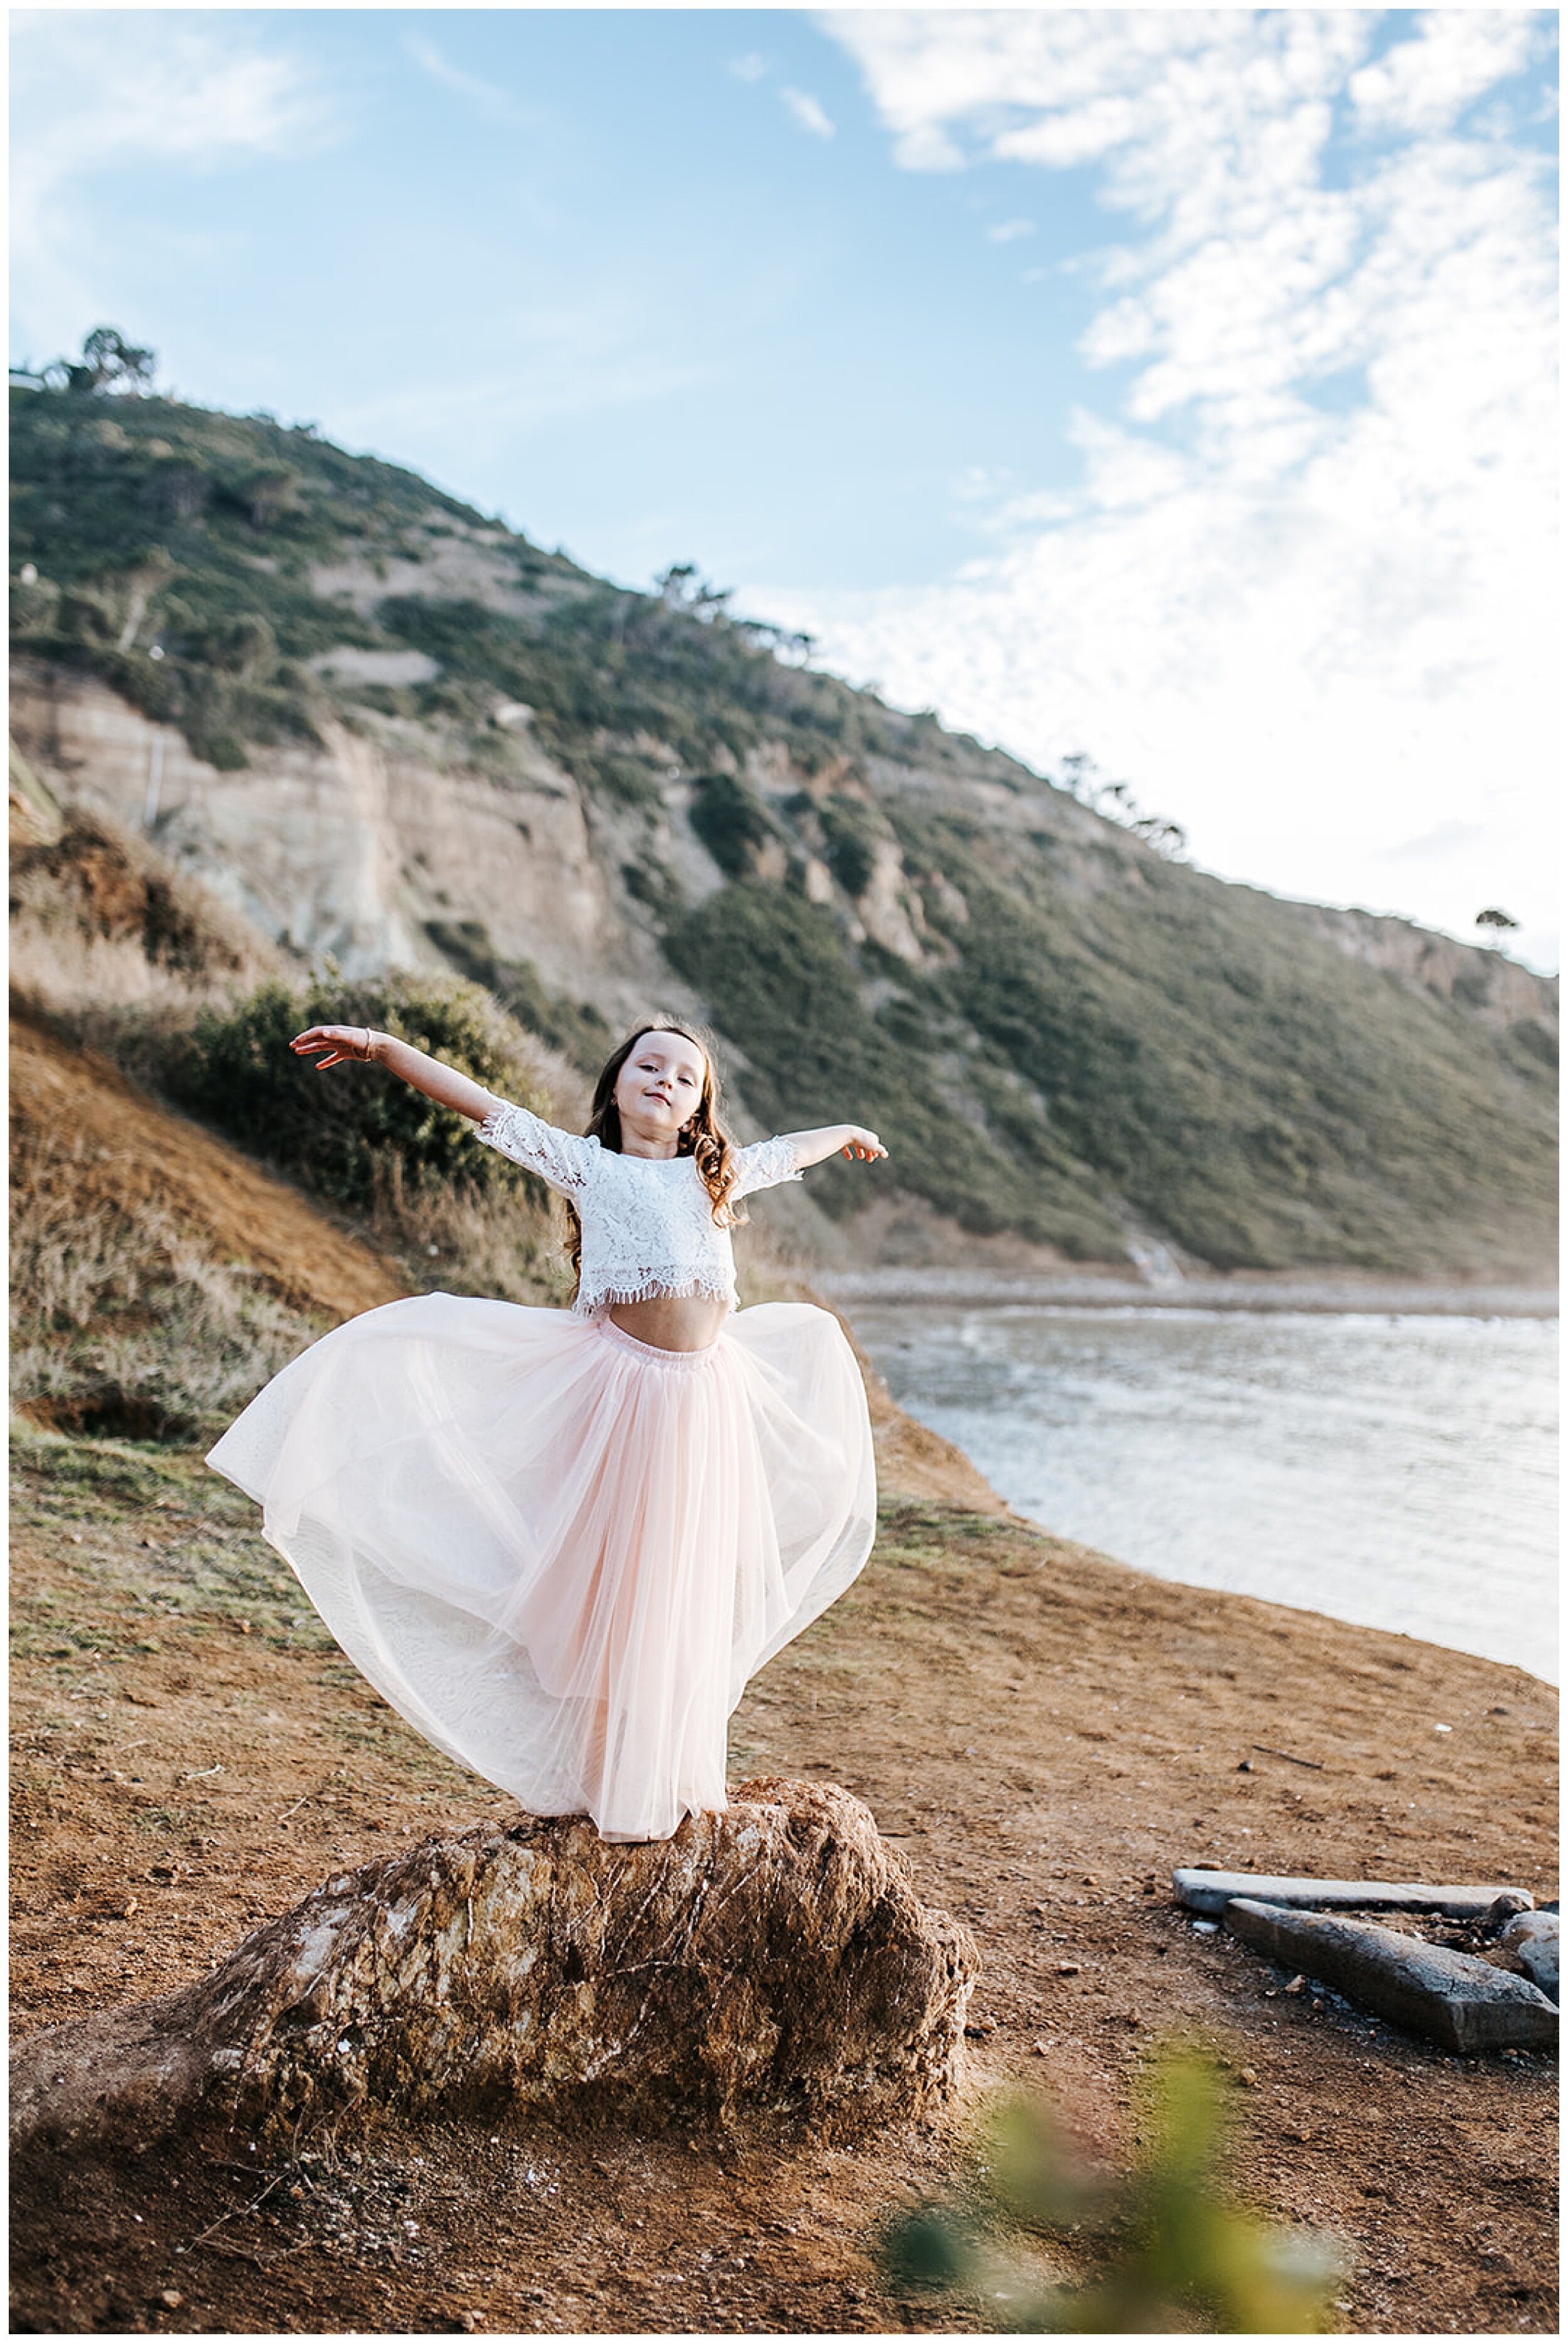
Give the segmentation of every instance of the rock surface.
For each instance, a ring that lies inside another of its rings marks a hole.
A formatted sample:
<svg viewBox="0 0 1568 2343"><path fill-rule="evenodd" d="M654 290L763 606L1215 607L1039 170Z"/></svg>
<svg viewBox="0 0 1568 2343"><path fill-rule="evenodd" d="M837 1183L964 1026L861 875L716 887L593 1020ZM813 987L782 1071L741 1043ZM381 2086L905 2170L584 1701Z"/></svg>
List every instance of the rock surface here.
<svg viewBox="0 0 1568 2343"><path fill-rule="evenodd" d="M1557 2036L1557 2009L1533 1984L1487 1962L1367 1923L1303 1912L1236 1897L1224 1907L1225 1926L1243 1941L1342 1991L1362 2006L1461 2054L1508 2047L1553 2048Z"/></svg>
<svg viewBox="0 0 1568 2343"><path fill-rule="evenodd" d="M1429 1885L1419 1883L1360 1882L1269 1875L1182 1868L1172 1874L1178 1899L1189 1908L1209 1915L1221 1914L1232 1898L1246 1897L1275 1906L1322 1910L1432 1912L1457 1918L1485 1916L1502 1896L1517 1896L1515 1909L1529 1907L1533 1900L1526 1891L1512 1890L1498 1885Z"/></svg>
<svg viewBox="0 0 1568 2343"><path fill-rule="evenodd" d="M1533 1983L1555 2002L1560 2001L1559 1915L1554 1909L1516 1915L1502 1932L1501 1944L1513 1953Z"/></svg>
<svg viewBox="0 0 1568 2343"><path fill-rule="evenodd" d="M726 1814L690 1818L670 1842L610 1846L582 1819L528 1819L508 1832L481 1826L327 1881L295 1909L255 1931L209 1976L180 1992L45 2030L23 2041L13 2056L13 2145L85 2143L114 2135L146 2140L206 2109L258 2127L337 2108L377 2107L403 2115L532 2105L561 2117L721 2123L744 2108L790 2118L838 2137L924 2109L953 2088L977 1955L967 1930L918 1903L904 1860L880 1839L869 1810L839 1787L762 1778L741 1786Z"/></svg>

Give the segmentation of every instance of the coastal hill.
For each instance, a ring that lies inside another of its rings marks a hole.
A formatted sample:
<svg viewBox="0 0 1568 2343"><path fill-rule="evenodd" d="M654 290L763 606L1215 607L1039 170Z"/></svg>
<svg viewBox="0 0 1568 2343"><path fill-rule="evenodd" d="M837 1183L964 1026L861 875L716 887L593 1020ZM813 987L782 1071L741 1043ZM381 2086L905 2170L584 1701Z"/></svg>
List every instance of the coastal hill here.
<svg viewBox="0 0 1568 2343"><path fill-rule="evenodd" d="M14 729L28 765L61 796L115 818L227 902L293 963L333 958L347 978L443 967L480 981L552 1051L587 1069L624 1021L657 1002L717 1028L748 1131L854 1114L878 1126L893 1154L875 1188L834 1166L775 1223L819 1262L1122 1263L1529 1278L1552 1259L1557 988L1505 959L1395 920L1288 902L1188 868L1168 827L1089 794L1080 773L1054 780L811 668L809 645L739 617L688 569L639 594L609 584L389 464L341 452L308 428L87 388L14 390Z"/></svg>

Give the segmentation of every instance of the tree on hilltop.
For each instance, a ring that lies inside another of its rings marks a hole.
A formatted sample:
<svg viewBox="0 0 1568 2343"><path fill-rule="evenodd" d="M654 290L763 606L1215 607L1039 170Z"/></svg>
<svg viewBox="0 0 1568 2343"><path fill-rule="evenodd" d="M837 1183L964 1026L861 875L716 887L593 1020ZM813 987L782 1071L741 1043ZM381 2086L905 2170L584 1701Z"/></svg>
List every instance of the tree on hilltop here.
<svg viewBox="0 0 1568 2343"><path fill-rule="evenodd" d="M156 354L151 348L130 345L117 329L102 325L85 337L79 363L58 357L43 370L42 379L47 387L77 395L89 395L106 390L143 393L150 388L156 367Z"/></svg>

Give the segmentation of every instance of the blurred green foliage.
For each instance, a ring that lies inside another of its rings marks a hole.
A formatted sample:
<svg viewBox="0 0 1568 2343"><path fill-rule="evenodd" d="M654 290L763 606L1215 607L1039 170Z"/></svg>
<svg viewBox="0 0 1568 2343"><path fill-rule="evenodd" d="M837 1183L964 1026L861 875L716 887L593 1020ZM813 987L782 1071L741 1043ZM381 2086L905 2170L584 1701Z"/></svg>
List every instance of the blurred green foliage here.
<svg viewBox="0 0 1568 2343"><path fill-rule="evenodd" d="M1163 2333L1171 2331L1303 2333L1326 2331L1346 2266L1342 2252L1331 2238L1271 2224L1230 2201L1221 2174L1228 2111L1223 2073L1210 2057L1169 2046L1150 2061L1139 2096L1141 2152L1135 2164L1119 2178L1089 2166L1045 2101L1014 2099L992 2118L964 2195L908 2217L886 2236L883 2260L895 2281L909 2289L967 2295L991 2332ZM1094 2276L1079 2284L1044 2273L1026 2240L1062 2251L1070 2237L1074 2258L1086 2255L1097 2265Z"/></svg>

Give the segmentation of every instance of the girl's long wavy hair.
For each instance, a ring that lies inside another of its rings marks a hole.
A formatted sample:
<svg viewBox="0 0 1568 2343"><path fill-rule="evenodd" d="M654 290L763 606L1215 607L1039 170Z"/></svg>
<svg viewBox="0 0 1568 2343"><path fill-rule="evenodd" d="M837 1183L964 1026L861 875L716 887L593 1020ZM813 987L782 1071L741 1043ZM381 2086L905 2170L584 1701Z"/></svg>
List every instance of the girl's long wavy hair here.
<svg viewBox="0 0 1568 2343"><path fill-rule="evenodd" d="M597 1080L585 1135L597 1137L607 1150L622 1152L621 1120L615 1094L619 1073L641 1041L651 1032L668 1031L687 1040L703 1055L704 1079L698 1107L678 1135L677 1154L692 1156L712 1200L713 1219L722 1226L737 1225L744 1217L743 1210L728 1201L738 1172L735 1148L720 1120L719 1083L709 1041L681 1020L655 1014L638 1023L608 1059ZM581 1222L574 1205L566 1203L568 1235L568 1256L575 1279L580 1282Z"/></svg>

